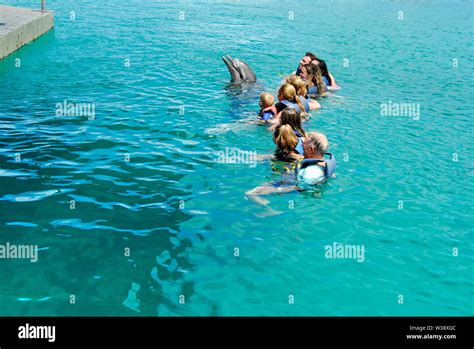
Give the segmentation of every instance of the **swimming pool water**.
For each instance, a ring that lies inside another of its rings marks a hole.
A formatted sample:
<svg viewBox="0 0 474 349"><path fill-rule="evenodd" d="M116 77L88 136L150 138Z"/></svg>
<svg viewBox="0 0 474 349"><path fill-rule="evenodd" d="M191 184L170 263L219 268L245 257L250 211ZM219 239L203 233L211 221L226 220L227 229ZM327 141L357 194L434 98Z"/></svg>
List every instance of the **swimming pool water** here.
<svg viewBox="0 0 474 349"><path fill-rule="evenodd" d="M40 247L38 263L27 260L0 260L0 315L473 315L472 122L473 74L472 1L395 2L391 1L107 1L47 1L47 6L55 11L55 29L0 62L0 243L36 244ZM267 128L244 121L257 115L259 92L275 92L285 74L292 72L307 49L324 58L342 90L321 100L322 110L315 112L304 128L326 133L338 162L337 177L321 190L269 196L271 211L246 199L243 193L263 183L281 178L268 160L253 165L218 163L216 154L231 148L268 155L275 149ZM228 87L229 75L220 57L226 53L245 60L257 73L258 84L241 88ZM335 243L364 246L365 260L325 258L325 247ZM65 102L94 104L95 117L56 116L57 105ZM420 108L405 116L381 112L403 102ZM38 6L33 1L5 1L16 6Z"/></svg>

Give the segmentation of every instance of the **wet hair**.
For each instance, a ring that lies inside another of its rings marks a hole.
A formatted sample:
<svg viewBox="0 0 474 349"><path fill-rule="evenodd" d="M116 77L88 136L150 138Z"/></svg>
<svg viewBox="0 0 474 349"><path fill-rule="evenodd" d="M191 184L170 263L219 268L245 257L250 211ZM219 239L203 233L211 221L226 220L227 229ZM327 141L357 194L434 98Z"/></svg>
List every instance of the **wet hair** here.
<svg viewBox="0 0 474 349"><path fill-rule="evenodd" d="M329 144L327 137L322 133L317 132L313 132L309 134L308 133L307 141L308 146L309 146L318 154L324 155L327 151Z"/></svg>
<svg viewBox="0 0 474 349"><path fill-rule="evenodd" d="M313 63L306 65L303 67L307 70L308 76L306 82L308 91L310 87L316 86L317 88L317 94L318 96L326 92L326 86L322 78L321 70L318 65L312 64Z"/></svg>
<svg viewBox="0 0 474 349"><path fill-rule="evenodd" d="M260 105L262 108L266 108L273 105L274 103L274 97L272 94L265 92L260 95Z"/></svg>
<svg viewBox="0 0 474 349"><path fill-rule="evenodd" d="M321 71L321 73L322 77L326 77L326 78L330 85L332 84L332 80L329 74L327 66L325 61L320 59L318 65Z"/></svg>
<svg viewBox="0 0 474 349"><path fill-rule="evenodd" d="M302 114L306 114L306 111L299 97L296 93L296 90L293 85L292 85L288 83L284 83L280 88L278 92L278 95L282 97L283 99L297 104L298 105L300 109Z"/></svg>
<svg viewBox="0 0 474 349"><path fill-rule="evenodd" d="M318 62L319 60L317 57L317 56L310 52L306 52L305 56L307 56L311 58L311 61L317 60Z"/></svg>
<svg viewBox="0 0 474 349"><path fill-rule="evenodd" d="M304 80L299 76L295 75L292 75L288 77L286 82L292 85L295 89L298 96L302 96L304 97L308 95L306 84Z"/></svg>
<svg viewBox="0 0 474 349"><path fill-rule="evenodd" d="M280 124L281 126L286 125L290 125L294 131L296 131L301 134L301 136L305 137L306 133L303 128L301 123L302 123L301 113L298 113L295 109L291 108L285 108L281 113L280 120Z"/></svg>
<svg viewBox="0 0 474 349"><path fill-rule="evenodd" d="M275 153L275 155L279 161L290 161L295 160L291 153L294 153L294 150L298 143L298 139L290 125L281 125L276 128L274 135L274 141L277 147Z"/></svg>

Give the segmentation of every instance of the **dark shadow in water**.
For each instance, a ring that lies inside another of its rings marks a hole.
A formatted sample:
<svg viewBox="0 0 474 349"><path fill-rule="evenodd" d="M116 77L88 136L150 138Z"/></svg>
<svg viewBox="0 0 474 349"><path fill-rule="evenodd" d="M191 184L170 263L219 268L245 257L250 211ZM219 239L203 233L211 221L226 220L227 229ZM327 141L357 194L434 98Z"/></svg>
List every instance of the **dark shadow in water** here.
<svg viewBox="0 0 474 349"><path fill-rule="evenodd" d="M230 101L229 108L229 116L233 119L241 119L258 113L259 109L258 103L260 94L265 90L264 86L261 83L257 82L255 83L251 83L235 84L229 83L224 88Z"/></svg>

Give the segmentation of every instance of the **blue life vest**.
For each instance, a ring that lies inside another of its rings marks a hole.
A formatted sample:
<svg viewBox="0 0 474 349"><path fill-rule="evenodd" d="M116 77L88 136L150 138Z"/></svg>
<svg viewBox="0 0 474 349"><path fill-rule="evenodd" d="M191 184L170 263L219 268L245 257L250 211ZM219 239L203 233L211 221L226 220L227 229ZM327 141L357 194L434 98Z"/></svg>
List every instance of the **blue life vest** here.
<svg viewBox="0 0 474 349"><path fill-rule="evenodd" d="M286 100L284 100L280 102L289 108L292 108L296 110L296 111L300 113L302 112L300 109L300 108L296 102L297 101L293 102ZM305 109L303 112L307 112L306 113L310 111L310 105L309 103L310 99L302 96L299 96L300 100L302 104Z"/></svg>
<svg viewBox="0 0 474 349"><path fill-rule="evenodd" d="M298 142L294 149L298 154L303 155L304 155L303 139L304 137L298 131L294 130L293 130L298 140Z"/></svg>
<svg viewBox="0 0 474 349"><path fill-rule="evenodd" d="M322 77L322 79L327 86L330 86L330 83L327 77L323 76L325 77Z"/></svg>
<svg viewBox="0 0 474 349"><path fill-rule="evenodd" d="M330 153L325 153L325 157L322 159L305 158L296 166L295 171L297 175L300 170L310 166L317 165L320 163L326 163L326 166L321 166L324 170L324 175L326 179L330 178L335 172L336 166L336 161L334 156Z"/></svg>
<svg viewBox="0 0 474 349"><path fill-rule="evenodd" d="M298 142L295 148L295 150L298 154L303 155L304 155L304 151L303 142L302 138L299 138L298 136Z"/></svg>
<svg viewBox="0 0 474 349"><path fill-rule="evenodd" d="M308 94L310 95L314 95L318 94L318 90L317 86L313 86L308 89Z"/></svg>
<svg viewBox="0 0 474 349"><path fill-rule="evenodd" d="M267 121L274 118L275 115L273 111L269 110L266 111L262 110L259 112L259 116L261 120Z"/></svg>
<svg viewBox="0 0 474 349"><path fill-rule="evenodd" d="M313 86L308 89L308 95L317 95L318 93L318 88L317 86ZM326 82L325 78L323 78L324 84L325 82L325 87L323 92L324 92L328 91L328 84Z"/></svg>

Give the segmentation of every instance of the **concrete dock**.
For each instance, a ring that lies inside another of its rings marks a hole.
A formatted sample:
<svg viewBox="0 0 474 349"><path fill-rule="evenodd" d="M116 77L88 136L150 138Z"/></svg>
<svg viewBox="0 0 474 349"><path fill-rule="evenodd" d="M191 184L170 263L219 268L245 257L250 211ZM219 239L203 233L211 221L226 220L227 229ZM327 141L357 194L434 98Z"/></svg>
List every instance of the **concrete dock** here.
<svg viewBox="0 0 474 349"><path fill-rule="evenodd" d="M54 24L54 17L53 12L49 11L36 10L10 6L0 5L0 60L25 45L34 40L51 29Z"/></svg>

